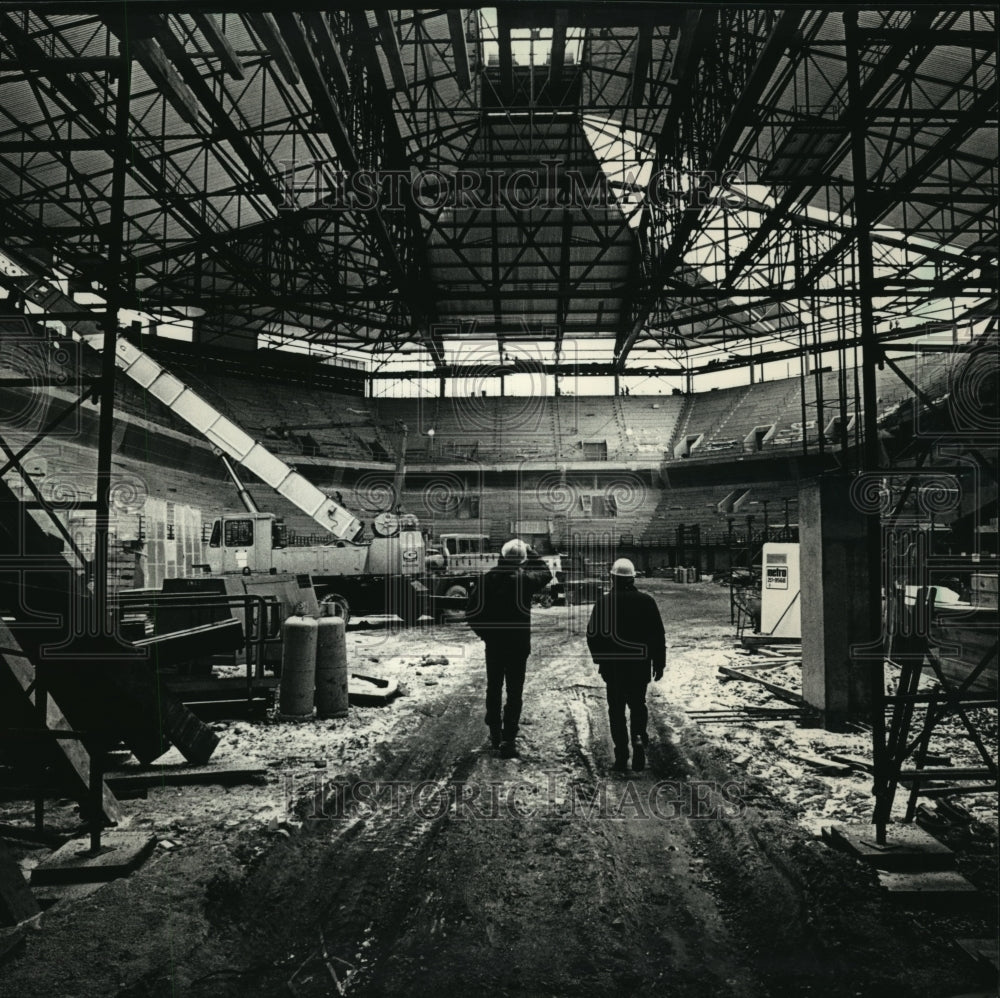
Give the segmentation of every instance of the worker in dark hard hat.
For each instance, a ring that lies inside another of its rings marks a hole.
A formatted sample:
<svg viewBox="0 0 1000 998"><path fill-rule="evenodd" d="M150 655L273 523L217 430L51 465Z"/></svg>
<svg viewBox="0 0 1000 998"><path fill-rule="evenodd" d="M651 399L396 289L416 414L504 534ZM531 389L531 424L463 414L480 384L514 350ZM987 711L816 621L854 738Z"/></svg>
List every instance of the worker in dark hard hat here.
<svg viewBox="0 0 1000 998"><path fill-rule="evenodd" d="M487 676L486 719L494 749L499 747L502 758L512 758L517 755L515 740L518 732L527 659L530 653L530 611L532 596L546 586L552 578L549 568L536 552L522 541L509 540L503 547L497 565L484 575L471 599L466 618L475 633L484 640ZM504 685L506 685L506 703L500 711Z"/></svg>
<svg viewBox="0 0 1000 998"><path fill-rule="evenodd" d="M611 589L596 601L587 628L588 647L606 685L609 720L615 755L615 771L625 772L628 764L630 743L632 752L632 770L637 771L644 769L648 742L646 692L651 675L657 681L662 677L665 665L665 634L660 612L653 598L635 588L635 567L629 559L617 559L611 569ZM629 711L629 722L627 726L625 713L626 705Z"/></svg>

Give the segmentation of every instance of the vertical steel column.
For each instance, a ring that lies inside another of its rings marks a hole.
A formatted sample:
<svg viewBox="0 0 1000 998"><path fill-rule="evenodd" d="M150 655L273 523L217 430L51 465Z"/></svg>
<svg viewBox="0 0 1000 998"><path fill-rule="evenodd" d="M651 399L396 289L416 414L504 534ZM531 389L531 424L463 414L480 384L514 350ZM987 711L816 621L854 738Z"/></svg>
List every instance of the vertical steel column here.
<svg viewBox="0 0 1000 998"><path fill-rule="evenodd" d="M881 357L875 334L872 302L873 298L874 268L870 236L871 218L867 186L866 131L866 106L861 92L858 20L858 9L851 7L844 14L847 66L854 202L853 209L853 224L857 257L857 304L861 320L863 425L863 470L872 471L878 468L880 457L877 421L877 394L875 367Z"/></svg>
<svg viewBox="0 0 1000 998"><path fill-rule="evenodd" d="M128 131L131 82L131 61L128 53L127 38L119 44L120 63L115 110L113 157L108 256L107 306L103 323L104 329L101 363L101 385L97 466L96 513L94 571L94 597L95 633L106 633L107 627L110 513L109 502L111 471L114 398L116 339L120 306L125 216L125 184L129 158Z"/></svg>
<svg viewBox="0 0 1000 998"><path fill-rule="evenodd" d="M863 448L861 464L862 473L872 473L878 469L880 458L877 418L877 396L875 367L879 360L879 348L875 334L873 312L874 265L870 239L871 216L867 188L866 125L866 108L861 88L860 43L857 8L849 7L844 13L845 36L854 201L853 220L857 265L856 305L861 321ZM886 747L884 666L881 655L875 654L880 645L881 597L876 580L881 578L881 522L876 514L868 514L869 655L874 655L869 674L874 779L876 840L885 845L889 815L884 804L888 760Z"/></svg>

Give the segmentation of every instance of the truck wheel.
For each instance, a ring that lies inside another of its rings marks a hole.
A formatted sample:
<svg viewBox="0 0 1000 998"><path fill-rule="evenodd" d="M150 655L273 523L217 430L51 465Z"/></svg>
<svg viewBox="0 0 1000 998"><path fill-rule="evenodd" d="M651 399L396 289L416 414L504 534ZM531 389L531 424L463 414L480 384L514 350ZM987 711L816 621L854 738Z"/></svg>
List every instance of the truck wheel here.
<svg viewBox="0 0 1000 998"><path fill-rule="evenodd" d="M444 597L449 598L456 599L460 598L468 602L469 594L467 587L461 584L453 584L447 588L443 595ZM465 618L465 610L459 610L448 607L444 607L437 616L440 622L462 620Z"/></svg>
<svg viewBox="0 0 1000 998"><path fill-rule="evenodd" d="M350 609L348 601L342 595L335 593L328 593L320 602L325 605L332 604L336 607L334 614L341 617L345 620L345 626L350 620Z"/></svg>

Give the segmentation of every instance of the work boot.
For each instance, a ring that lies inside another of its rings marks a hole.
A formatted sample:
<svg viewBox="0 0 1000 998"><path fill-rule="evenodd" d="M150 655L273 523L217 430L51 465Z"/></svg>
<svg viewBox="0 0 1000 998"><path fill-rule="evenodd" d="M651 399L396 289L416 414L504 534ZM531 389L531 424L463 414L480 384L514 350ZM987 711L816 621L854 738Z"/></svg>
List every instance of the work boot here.
<svg viewBox="0 0 1000 998"><path fill-rule="evenodd" d="M507 759L518 758L519 754L513 740L505 740L500 745L500 758Z"/></svg>
<svg viewBox="0 0 1000 998"><path fill-rule="evenodd" d="M628 760L628 749L623 749L615 748L615 761L613 767L614 772L623 774L627 772Z"/></svg>
<svg viewBox="0 0 1000 998"><path fill-rule="evenodd" d="M641 737L633 741L632 750L632 770L637 772L642 771L645 767L646 760L645 745Z"/></svg>
<svg viewBox="0 0 1000 998"><path fill-rule="evenodd" d="M492 748L499 749L503 740L502 738L501 727L499 724L490 724L489 728Z"/></svg>

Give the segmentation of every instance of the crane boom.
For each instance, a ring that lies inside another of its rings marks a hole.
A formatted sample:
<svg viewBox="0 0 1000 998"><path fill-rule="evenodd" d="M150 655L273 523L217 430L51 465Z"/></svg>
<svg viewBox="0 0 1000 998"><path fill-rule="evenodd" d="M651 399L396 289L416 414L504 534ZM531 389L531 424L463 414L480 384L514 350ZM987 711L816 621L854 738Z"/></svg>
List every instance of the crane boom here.
<svg viewBox="0 0 1000 998"><path fill-rule="evenodd" d="M231 420L224 416L151 357L123 337L117 336L115 365L210 441L224 454L243 465L339 539L357 540L365 526L348 510L326 496L323 492L256 441ZM0 252L0 271L16 280L26 298L46 311L68 313L79 310L74 300L59 287L59 282L34 278L30 264ZM96 323L85 320L68 323L71 336L101 354L103 346L103 334Z"/></svg>
<svg viewBox="0 0 1000 998"><path fill-rule="evenodd" d="M318 523L324 529L343 540L354 540L363 532L364 526L351 512L325 495L322 491L253 439L235 423L223 415L146 353L124 338L118 338L116 345L116 365L129 377L189 424L227 456L237 461ZM80 335L81 340L100 353L102 335Z"/></svg>

